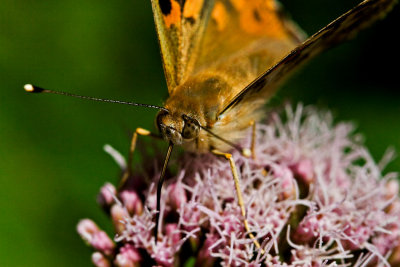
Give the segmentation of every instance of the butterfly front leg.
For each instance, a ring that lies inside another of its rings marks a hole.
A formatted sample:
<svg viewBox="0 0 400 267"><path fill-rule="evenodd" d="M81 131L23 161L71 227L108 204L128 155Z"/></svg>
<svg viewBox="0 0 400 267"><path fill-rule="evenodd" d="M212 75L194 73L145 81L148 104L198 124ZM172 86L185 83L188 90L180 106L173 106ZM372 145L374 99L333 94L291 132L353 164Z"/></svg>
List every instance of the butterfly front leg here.
<svg viewBox="0 0 400 267"><path fill-rule="evenodd" d="M119 184L119 189L121 189L125 184L129 177L132 173L132 168L133 154L135 150L137 141L138 135L145 136L149 136L154 138L161 139L161 136L157 134L151 132L143 128L138 128L137 127L133 134L131 140L130 148L128 157L127 168L126 168L122 177Z"/></svg>
<svg viewBox="0 0 400 267"><path fill-rule="evenodd" d="M260 243L257 240L253 234L250 230L249 225L247 219L246 211L241 191L239 178L234 160L231 153L225 153L214 149L210 152L217 156L223 157L229 161L233 177L239 206L241 210L241 214L243 218L243 222L245 229L249 236L253 241L253 242L258 249L260 249L261 254L264 254L265 252L261 247Z"/></svg>
<svg viewBox="0 0 400 267"><path fill-rule="evenodd" d="M241 154L246 157L250 157L255 160L256 158L255 151L256 133L256 122L253 120L251 120L249 124L251 128L252 133L251 134L251 139L250 148L245 148L241 149Z"/></svg>
<svg viewBox="0 0 400 267"><path fill-rule="evenodd" d="M253 119L250 123L250 125L252 129L251 140L250 149L251 153L251 157L254 159L256 159L255 149L256 137L256 123Z"/></svg>

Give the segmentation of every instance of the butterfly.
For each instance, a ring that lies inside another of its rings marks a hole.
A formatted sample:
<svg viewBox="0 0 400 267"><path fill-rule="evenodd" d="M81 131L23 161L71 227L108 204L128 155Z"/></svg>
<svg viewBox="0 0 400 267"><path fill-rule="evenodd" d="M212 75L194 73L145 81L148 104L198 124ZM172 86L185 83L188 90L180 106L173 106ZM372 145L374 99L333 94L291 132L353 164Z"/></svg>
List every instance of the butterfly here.
<svg viewBox="0 0 400 267"><path fill-rule="evenodd" d="M360 30L385 14L391 9L395 2L391 0L367 0L341 16L309 38L305 40L305 36L298 26L283 14L281 7L273 0L217 0L213 1L201 0L151 0L169 94L165 104L167 110L161 110L157 116L157 124L162 135L170 144L170 148L176 144L184 146L187 150L202 153L210 151L229 160L232 168L232 175L235 181L237 197L242 212L244 227L259 249L259 244L252 235L246 219L246 213L240 191L238 175L231 154L226 152L234 148L247 155L255 153L237 145L238 141L242 139L249 127L254 127L256 122L263 116L262 108L283 81L300 66L323 51L351 37Z"/></svg>
<svg viewBox="0 0 400 267"><path fill-rule="evenodd" d="M284 14L282 8L276 0L151 0L154 18L169 95L163 107L118 101L79 96L78 97L109 102L146 106L160 110L155 119L160 134L169 144L157 189L157 207L155 233L156 243L161 221L159 216L161 192L169 159L174 145L181 145L188 151L199 153L212 153L229 161L235 185L237 200L241 210L243 224L247 233L253 240L256 247L260 249L260 244L252 233L246 217L246 212L239 184L239 176L230 150L236 149L246 156L254 156L254 139L256 123L263 117L263 107L279 87L292 73L309 60L324 51L352 37L359 31L383 16L392 9L397 0L365 0L308 38L298 26ZM139 127L133 135L131 144L129 162L131 161L138 135L159 136ZM238 145L250 127L254 131L250 148L245 148ZM77 96L72 94L44 89L27 84L24 89L29 92L47 92ZM129 167L121 181L122 187L130 174Z"/></svg>

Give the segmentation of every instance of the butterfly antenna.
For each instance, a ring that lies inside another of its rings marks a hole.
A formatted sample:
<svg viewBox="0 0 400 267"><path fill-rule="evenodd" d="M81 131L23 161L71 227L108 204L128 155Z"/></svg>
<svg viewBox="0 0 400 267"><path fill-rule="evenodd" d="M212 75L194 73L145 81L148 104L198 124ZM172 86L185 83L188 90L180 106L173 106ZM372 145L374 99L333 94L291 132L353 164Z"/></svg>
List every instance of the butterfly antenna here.
<svg viewBox="0 0 400 267"><path fill-rule="evenodd" d="M168 164L172 151L173 147L173 143L171 142L170 141L168 148L166 156L160 177L158 182L157 191L157 205L155 226L154 231L155 242L157 245L158 236L158 232L160 216L161 195L162 188L165 178L165 174Z"/></svg>
<svg viewBox="0 0 400 267"><path fill-rule="evenodd" d="M154 105L145 104L116 100L108 99L104 99L95 97L83 96L65 92L46 89L30 84L26 84L24 87L24 91L31 93L48 93L62 95L72 97L89 100L103 102L122 104L127 105L145 107L168 111L170 110L166 109L166 108Z"/></svg>

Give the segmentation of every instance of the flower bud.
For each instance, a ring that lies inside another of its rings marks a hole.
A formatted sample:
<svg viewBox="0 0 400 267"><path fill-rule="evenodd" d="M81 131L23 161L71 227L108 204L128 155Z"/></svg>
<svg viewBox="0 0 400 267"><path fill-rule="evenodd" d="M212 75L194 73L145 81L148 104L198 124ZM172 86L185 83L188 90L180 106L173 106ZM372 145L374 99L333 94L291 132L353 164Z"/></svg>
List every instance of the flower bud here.
<svg viewBox="0 0 400 267"><path fill-rule="evenodd" d="M116 256L116 258L114 262L116 266L121 267L132 267L139 266L139 263L142 259L139 252L133 245L129 244L125 244L122 248L121 246L119 253Z"/></svg>
<svg viewBox="0 0 400 267"><path fill-rule="evenodd" d="M170 223L165 226L166 235L168 236L172 243L172 245L174 245L178 244L181 238L181 235L178 230L177 232L178 226L176 223Z"/></svg>
<svg viewBox="0 0 400 267"><path fill-rule="evenodd" d="M314 167L312 161L308 159L302 159L291 168L296 177L302 180L304 183L309 184L313 181L314 177Z"/></svg>
<svg viewBox="0 0 400 267"><path fill-rule="evenodd" d="M312 216L302 221L297 228L293 236L294 241L298 243L305 243L305 244L313 242L319 235L319 230L322 224L324 224L320 221L323 220L323 217L318 218L317 216Z"/></svg>
<svg viewBox="0 0 400 267"><path fill-rule="evenodd" d="M400 266L400 244L398 244L394 249L389 259L389 264L390 262L391 266Z"/></svg>
<svg viewBox="0 0 400 267"><path fill-rule="evenodd" d="M93 264L97 267L110 267L111 265L109 261L102 253L98 252L94 252L91 257Z"/></svg>
<svg viewBox="0 0 400 267"><path fill-rule="evenodd" d="M187 202L187 198L185 190L182 185L183 184L178 183L174 183L170 185L169 184L167 192L168 191L169 192L168 197L168 199L169 203L174 210L175 210L179 209L181 205Z"/></svg>
<svg viewBox="0 0 400 267"><path fill-rule="evenodd" d="M133 215L133 214L137 214L140 215L143 211L143 205L141 200L137 194L136 192L129 190L125 190L120 193L120 197L124 205L129 213Z"/></svg>
<svg viewBox="0 0 400 267"><path fill-rule="evenodd" d="M112 220L117 233L119 234L120 233L124 230L125 226L122 222L129 214L127 214L127 212L122 206L118 204L114 204L111 208L111 212L110 210Z"/></svg>
<svg viewBox="0 0 400 267"><path fill-rule="evenodd" d="M77 231L83 240L90 244L93 236L96 232L100 231L98 227L92 220L88 219L81 219L77 226Z"/></svg>
<svg viewBox="0 0 400 267"><path fill-rule="evenodd" d="M91 243L94 249L98 250L98 251L102 252L106 255L111 255L115 245L114 243L104 231L99 231L93 235L93 239Z"/></svg>
<svg viewBox="0 0 400 267"><path fill-rule="evenodd" d="M349 227L344 230L344 233L349 236L351 240L344 240L343 239L342 244L345 249L353 250L356 250L363 246L363 243L368 240L371 235L371 231L372 230L367 227L363 226L359 226L355 228Z"/></svg>
<svg viewBox="0 0 400 267"><path fill-rule="evenodd" d="M396 180L391 180L387 182L385 188L386 186L386 197L387 199L391 199L393 197L398 195L399 193L399 182Z"/></svg>
<svg viewBox="0 0 400 267"><path fill-rule="evenodd" d="M198 254L197 253L196 266L213 266L214 262L215 262L215 258L211 256L211 252L210 247L214 245L218 240L218 236L210 234L208 234L205 241ZM217 247L213 249L217 250L219 248Z"/></svg>
<svg viewBox="0 0 400 267"><path fill-rule="evenodd" d="M111 184L110 183L106 183L102 188L101 186L100 192L98 195L97 200L100 205L104 208L110 207L111 205L114 201L114 196L116 195L116 191L115 187Z"/></svg>
<svg viewBox="0 0 400 267"><path fill-rule="evenodd" d="M96 250L100 251L106 255L110 255L112 252L115 246L114 242L112 241L104 231L100 230L96 224L92 221L88 219L83 219L78 223L77 230L81 237L91 246Z"/></svg>
<svg viewBox="0 0 400 267"><path fill-rule="evenodd" d="M280 167L278 167L274 168L274 176L280 179L281 183L282 191L281 195L282 199L286 199L289 198L294 195L295 191L294 179L292 171L288 168L284 166Z"/></svg>

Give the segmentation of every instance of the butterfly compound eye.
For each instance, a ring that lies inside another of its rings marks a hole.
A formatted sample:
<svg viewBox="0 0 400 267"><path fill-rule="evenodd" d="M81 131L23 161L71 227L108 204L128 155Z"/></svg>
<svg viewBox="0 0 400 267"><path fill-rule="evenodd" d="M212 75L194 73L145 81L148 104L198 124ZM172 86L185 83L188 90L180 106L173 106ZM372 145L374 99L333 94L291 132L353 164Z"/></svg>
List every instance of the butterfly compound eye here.
<svg viewBox="0 0 400 267"><path fill-rule="evenodd" d="M184 139L193 139L197 137L198 137L200 129L200 125L198 121L185 115L182 116L182 117L185 123L181 134Z"/></svg>
<svg viewBox="0 0 400 267"><path fill-rule="evenodd" d="M161 133L162 131L163 125L166 126L163 123L163 118L169 114L167 111L163 110L159 111L159 112L156 117L156 123L158 128Z"/></svg>

